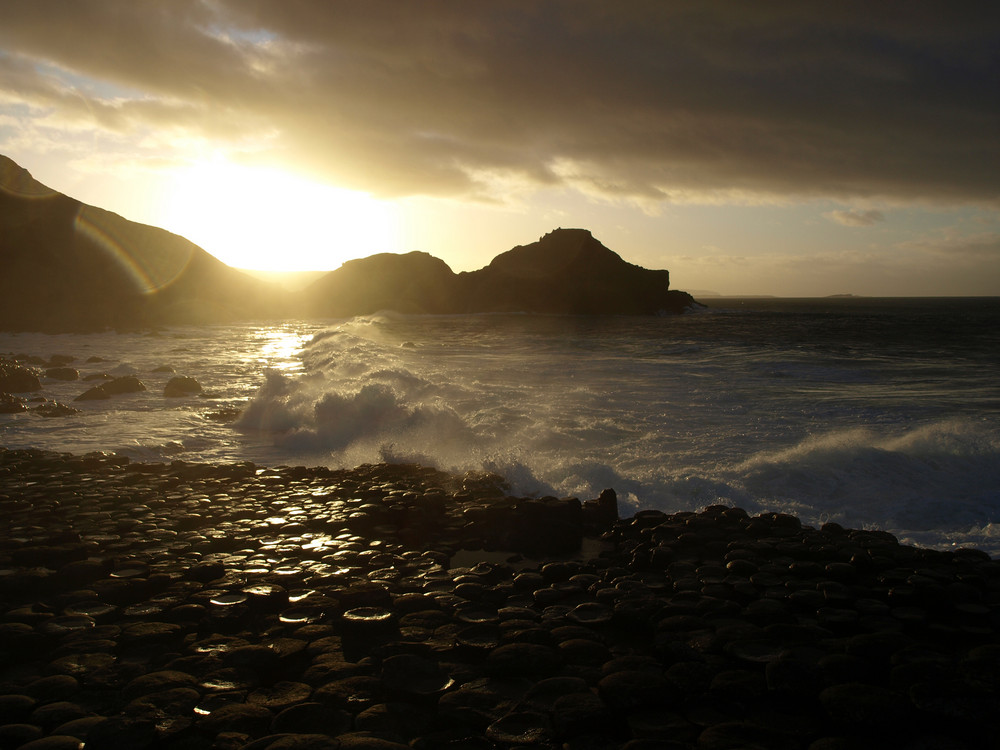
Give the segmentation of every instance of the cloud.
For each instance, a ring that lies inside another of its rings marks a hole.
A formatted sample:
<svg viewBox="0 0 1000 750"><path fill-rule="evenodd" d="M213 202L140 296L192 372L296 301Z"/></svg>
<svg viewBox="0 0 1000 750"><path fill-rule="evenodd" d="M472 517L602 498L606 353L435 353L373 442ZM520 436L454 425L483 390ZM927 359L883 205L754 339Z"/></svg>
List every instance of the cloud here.
<svg viewBox="0 0 1000 750"><path fill-rule="evenodd" d="M76 0L9 0L0 32L0 95L73 123L141 143L158 136L160 148L228 150L283 164L339 184L384 195L436 195L503 201L507 186L566 187L607 199L655 202L817 198L996 203L1000 202L996 35L1000 13L994 3L954 6L922 1L875 8L870 5L748 4L732 1L615 3L569 0L539 3L389 2L342 3L223 0Z"/></svg>
<svg viewBox="0 0 1000 750"><path fill-rule="evenodd" d="M823 214L824 217L834 222L845 226L856 227L872 226L877 223L884 221L884 216L882 212L877 210L838 210L829 212Z"/></svg>
<svg viewBox="0 0 1000 750"><path fill-rule="evenodd" d="M933 235L898 243L897 247L911 255L914 250L954 262L959 261L985 261L1000 262L1000 232L985 232L969 235L952 228L937 232Z"/></svg>

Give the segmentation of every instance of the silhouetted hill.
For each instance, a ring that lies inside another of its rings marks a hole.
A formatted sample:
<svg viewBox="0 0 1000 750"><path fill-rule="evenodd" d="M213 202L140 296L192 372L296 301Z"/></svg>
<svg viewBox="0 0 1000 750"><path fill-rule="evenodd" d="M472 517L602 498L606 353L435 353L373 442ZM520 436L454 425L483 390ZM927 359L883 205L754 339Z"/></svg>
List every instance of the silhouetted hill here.
<svg viewBox="0 0 1000 750"><path fill-rule="evenodd" d="M485 269L455 275L444 262L425 253L383 254L348 262L305 290L313 315L340 317L389 309L410 313L534 312L568 314L643 314L680 313L696 303L684 292L669 290L669 271L649 270L628 263L583 229L557 229L528 245L516 247L496 257Z"/></svg>
<svg viewBox="0 0 1000 750"><path fill-rule="evenodd" d="M309 313L322 317L348 317L373 313L382 310L393 310L404 313L445 313L456 312L455 295L457 291L456 276L445 262L425 252L412 252L405 254L384 253L346 262L338 269L327 274L305 290Z"/></svg>
<svg viewBox="0 0 1000 750"><path fill-rule="evenodd" d="M9 158L0 155L0 256L3 272L0 276L0 328L10 330L87 331L105 328L132 329L171 323L201 323L280 315L288 311L288 296L278 289L232 269L187 240L162 229L132 222L105 210L89 206L40 184Z"/></svg>
<svg viewBox="0 0 1000 750"><path fill-rule="evenodd" d="M568 314L643 314L678 313L695 304L689 294L670 290L668 270L648 270L626 262L583 229L556 229L533 243L506 251L481 270L455 274L444 261L422 252L380 254L344 263L295 295L229 267L188 240L159 228L132 222L110 212L87 205L44 186L12 161L0 156L0 330L88 331L106 328L134 329L166 324L203 323L293 316L348 317L389 309L407 313L534 312Z"/></svg>
<svg viewBox="0 0 1000 750"><path fill-rule="evenodd" d="M665 270L650 270L628 263L593 237L589 230L560 228L545 235L534 243L516 247L498 256L485 268L458 276L465 311L525 311L578 314L637 314L678 313L694 302L684 292L669 292L669 272Z"/></svg>

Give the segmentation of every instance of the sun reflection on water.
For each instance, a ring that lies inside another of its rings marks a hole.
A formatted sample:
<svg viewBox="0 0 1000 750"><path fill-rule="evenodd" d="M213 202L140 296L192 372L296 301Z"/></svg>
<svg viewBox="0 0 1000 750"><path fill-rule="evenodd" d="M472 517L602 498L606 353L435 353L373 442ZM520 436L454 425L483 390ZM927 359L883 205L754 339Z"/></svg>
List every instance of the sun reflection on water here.
<svg viewBox="0 0 1000 750"><path fill-rule="evenodd" d="M297 373L303 371L303 365L298 356L311 337L313 333L294 330L284 326L260 329L257 339L261 342L257 362L266 368L277 370L286 374Z"/></svg>

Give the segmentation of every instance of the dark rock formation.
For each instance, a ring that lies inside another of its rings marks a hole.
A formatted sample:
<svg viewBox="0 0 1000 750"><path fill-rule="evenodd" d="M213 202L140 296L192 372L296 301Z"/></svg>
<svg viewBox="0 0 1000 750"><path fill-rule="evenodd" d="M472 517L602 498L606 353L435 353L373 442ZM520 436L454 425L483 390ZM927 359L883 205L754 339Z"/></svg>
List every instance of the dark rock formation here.
<svg viewBox="0 0 1000 750"><path fill-rule="evenodd" d="M9 360L0 359L0 391L11 393L18 393L41 390L41 384L36 373L32 370Z"/></svg>
<svg viewBox="0 0 1000 750"><path fill-rule="evenodd" d="M348 317L386 310L422 314L455 314L489 312L530 312L556 314L675 314L697 305L688 293L669 290L669 272L629 264L583 229L556 229L531 244L512 248L478 271L456 274L441 260L423 252L381 254L350 261L317 280L293 299L291 293L230 268L188 240L158 228L135 223L47 188L8 158L0 155L0 258L4 272L0 277L0 329L78 332L105 329L134 330L169 324L202 323L295 316ZM68 363L52 361L50 367Z"/></svg>
<svg viewBox="0 0 1000 750"><path fill-rule="evenodd" d="M115 214L85 204L41 185L11 160L0 155L0 254L4 271L0 278L0 326L6 330L87 331L109 327L132 330L161 324L223 321L285 313L284 294L223 264L190 241L161 229L132 222Z"/></svg>
<svg viewBox="0 0 1000 750"><path fill-rule="evenodd" d="M580 503L565 499L507 498L494 475L453 475L417 465L364 465L351 470L282 466L136 463L107 452L82 456L0 448L0 514L10 531L0 548L0 747L190 750L389 750L461 748L603 750L753 748L832 750L843 748L1000 748L1000 562L972 548L940 551L904 546L886 532L804 525L794 516L719 506L670 514L649 510L610 522L577 553L532 557L465 546L474 526L509 512L515 524L579 521ZM294 502L302 521L261 529L259 522ZM361 514L377 523L360 536L353 520ZM611 513L611 490L592 504ZM322 548L301 544L305 532L324 540Z"/></svg>
<svg viewBox="0 0 1000 750"><path fill-rule="evenodd" d="M48 401L30 410L35 413L47 418L52 418L70 416L79 413L80 410L55 401Z"/></svg>
<svg viewBox="0 0 1000 750"><path fill-rule="evenodd" d="M421 251L404 254L384 253L345 262L342 267L322 277L306 290L310 312L323 317L346 317L369 314L382 310L393 310L404 313L443 313L456 312L457 278L445 262Z"/></svg>
<svg viewBox="0 0 1000 750"><path fill-rule="evenodd" d="M24 399L5 392L0 391L0 414L10 414L24 412L27 408L24 403Z"/></svg>
<svg viewBox="0 0 1000 750"><path fill-rule="evenodd" d="M137 378L133 376L125 376L107 381L101 385L89 389L75 398L74 401L101 400L107 399L114 395L138 392L147 390L144 384Z"/></svg>
<svg viewBox="0 0 1000 750"><path fill-rule="evenodd" d="M556 229L532 244L516 247L496 257L487 267L473 272L454 274L444 262L425 253L382 254L347 262L341 268L326 275L306 290L311 312L319 316L342 317L388 310L409 313L455 314L489 312L533 312L559 314L627 314L631 315L678 314L697 304L687 293L669 290L669 271L649 270L626 262L583 229Z"/></svg>
<svg viewBox="0 0 1000 750"><path fill-rule="evenodd" d="M534 243L516 247L496 257L487 267L474 272L459 275L461 312L512 312L523 311L568 314L637 314L680 313L695 303L686 293L669 291L669 272L665 270L650 270L628 263L596 239L585 229L556 229Z"/></svg>
<svg viewBox="0 0 1000 750"><path fill-rule="evenodd" d="M171 378L166 385L164 391L164 396L170 398L188 396L202 392L202 387L198 381L194 378L185 376L177 376Z"/></svg>
<svg viewBox="0 0 1000 750"><path fill-rule="evenodd" d="M51 367L44 372L44 376L50 379L66 381L73 381L79 379L79 372L74 368L62 366L58 366L56 367Z"/></svg>

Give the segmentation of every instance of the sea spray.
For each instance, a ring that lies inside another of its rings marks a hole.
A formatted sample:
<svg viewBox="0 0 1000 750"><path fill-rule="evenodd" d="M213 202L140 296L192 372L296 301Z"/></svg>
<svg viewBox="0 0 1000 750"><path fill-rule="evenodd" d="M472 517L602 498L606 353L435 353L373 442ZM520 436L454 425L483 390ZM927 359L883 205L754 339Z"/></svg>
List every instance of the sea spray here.
<svg viewBox="0 0 1000 750"><path fill-rule="evenodd" d="M798 513L806 521L888 529L903 538L937 546L971 543L1000 554L1000 475L1000 303L983 301L756 300L714 304L705 314L662 319L516 315L418 316L383 314L342 321L178 328L153 336L106 334L52 337L30 334L4 338L8 351L104 357L80 373L130 368L148 385L147 393L88 405L75 417L49 421L27 414L0 417L0 444L68 451L119 450L139 460L206 460L349 467L369 461L419 462L448 470L492 470L505 476L515 494L596 496L604 487L615 487L625 513L638 508L695 509L715 503ZM206 393L177 401L161 397L167 376L151 372L163 363L200 381ZM82 384L46 381L43 396L71 402ZM216 418L240 412L238 420Z"/></svg>

